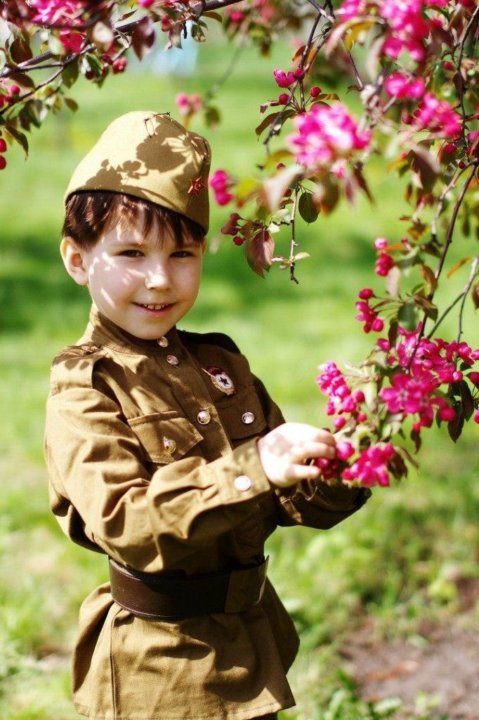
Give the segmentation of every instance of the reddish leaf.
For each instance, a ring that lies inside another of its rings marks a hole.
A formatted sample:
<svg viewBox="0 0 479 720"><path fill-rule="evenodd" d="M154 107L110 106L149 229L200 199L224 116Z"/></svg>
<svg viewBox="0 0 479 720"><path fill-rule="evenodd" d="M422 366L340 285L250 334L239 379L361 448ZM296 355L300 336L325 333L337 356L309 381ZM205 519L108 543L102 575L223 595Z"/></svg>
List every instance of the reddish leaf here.
<svg viewBox="0 0 479 720"><path fill-rule="evenodd" d="M432 190L440 171L440 166L436 158L425 148L421 146L415 146L415 148L411 151L412 157L411 167L416 173L422 188L427 191Z"/></svg>
<svg viewBox="0 0 479 720"><path fill-rule="evenodd" d="M479 283L476 283L473 287L471 291L471 295L472 299L475 309L479 309Z"/></svg>
<svg viewBox="0 0 479 720"><path fill-rule="evenodd" d="M145 16L138 24L135 28L132 34L132 45L135 53L139 60L142 60L146 54L150 51L155 42L156 35L151 18Z"/></svg>
<svg viewBox="0 0 479 720"><path fill-rule="evenodd" d="M275 122L281 114L281 112L274 112L265 117L259 125L255 128L255 132L258 136L270 125L274 124Z"/></svg>
<svg viewBox="0 0 479 720"><path fill-rule="evenodd" d="M251 240L249 240L246 246L246 255L248 263L255 272L262 277L264 277L264 272L268 270L271 266L274 253L274 242L270 234L264 228L256 233Z"/></svg>
<svg viewBox="0 0 479 720"><path fill-rule="evenodd" d="M10 46L10 55L13 61L18 64L31 59L33 55L32 51L28 42L23 36L17 36Z"/></svg>
<svg viewBox="0 0 479 720"><path fill-rule="evenodd" d="M298 166L294 165L284 169L274 176L263 183L260 189L260 194L263 204L270 212L274 212L279 208L280 204L289 188L301 175L301 170Z"/></svg>

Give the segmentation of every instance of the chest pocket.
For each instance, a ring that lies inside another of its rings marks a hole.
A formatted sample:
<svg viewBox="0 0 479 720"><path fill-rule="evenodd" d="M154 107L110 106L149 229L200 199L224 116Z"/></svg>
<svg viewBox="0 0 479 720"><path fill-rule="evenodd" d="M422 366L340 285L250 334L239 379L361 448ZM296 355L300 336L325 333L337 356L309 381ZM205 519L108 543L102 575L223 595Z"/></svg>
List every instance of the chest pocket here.
<svg viewBox="0 0 479 720"><path fill-rule="evenodd" d="M129 425L138 438L144 450L148 460L155 464L165 464L170 463L183 457L204 438L188 420L174 412L169 413L156 413L129 420Z"/></svg>
<svg viewBox="0 0 479 720"><path fill-rule="evenodd" d="M246 388L245 389L226 399L216 403L216 407L221 421L234 447L249 438L263 434L267 429L267 425L262 406L254 387Z"/></svg>

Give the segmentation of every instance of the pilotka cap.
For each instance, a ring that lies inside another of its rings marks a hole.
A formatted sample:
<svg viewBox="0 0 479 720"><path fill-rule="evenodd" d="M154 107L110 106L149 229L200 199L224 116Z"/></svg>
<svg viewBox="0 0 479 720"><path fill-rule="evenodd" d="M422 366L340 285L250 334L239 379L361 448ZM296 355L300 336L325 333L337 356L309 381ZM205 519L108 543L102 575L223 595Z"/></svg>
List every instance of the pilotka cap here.
<svg viewBox="0 0 479 720"><path fill-rule="evenodd" d="M75 169L66 191L65 200L74 192L89 191L115 191L145 199L178 212L196 222L207 232L209 224L208 176L211 157L209 144L204 138L187 130L167 114L144 111L134 111L118 117L106 129L97 142Z"/></svg>

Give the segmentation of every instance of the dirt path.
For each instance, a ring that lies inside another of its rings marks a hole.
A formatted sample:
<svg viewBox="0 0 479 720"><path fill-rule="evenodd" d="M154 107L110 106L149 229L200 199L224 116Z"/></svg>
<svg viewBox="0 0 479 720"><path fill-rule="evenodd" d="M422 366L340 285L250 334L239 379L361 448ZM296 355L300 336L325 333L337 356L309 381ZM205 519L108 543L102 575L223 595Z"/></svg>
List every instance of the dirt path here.
<svg viewBox="0 0 479 720"><path fill-rule="evenodd" d="M374 644L365 640L348 644L345 655L351 664L351 672L359 685L361 698L376 701L384 698L399 697L404 704L400 717L409 718L416 717L414 710L421 702L423 708L428 710L428 717L446 717L452 720L479 720L479 630L453 626L449 628L431 631L422 648L406 642L396 642L389 644Z"/></svg>

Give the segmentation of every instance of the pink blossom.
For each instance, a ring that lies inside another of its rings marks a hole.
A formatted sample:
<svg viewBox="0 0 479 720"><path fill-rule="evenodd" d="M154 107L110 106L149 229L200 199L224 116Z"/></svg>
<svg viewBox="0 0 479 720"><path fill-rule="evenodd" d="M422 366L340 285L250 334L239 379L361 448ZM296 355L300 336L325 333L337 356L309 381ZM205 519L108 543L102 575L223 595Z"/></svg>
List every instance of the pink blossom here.
<svg viewBox="0 0 479 720"><path fill-rule="evenodd" d="M361 411L361 406L365 401L364 394L360 391L353 392L346 379L339 369L335 362L330 361L320 366L321 372L317 379L317 383L321 392L328 397L328 401L326 411L327 415L340 415L345 414L357 419L358 415ZM335 428L339 429L343 427L345 423L341 422L337 423L335 419Z"/></svg>
<svg viewBox="0 0 479 720"><path fill-rule="evenodd" d="M278 86L282 88L287 88L296 82L296 77L294 73L290 71L286 72L280 69L276 69L273 71L273 75Z"/></svg>
<svg viewBox="0 0 479 720"><path fill-rule="evenodd" d="M338 8L337 13L338 17L345 21L358 19L361 15L366 9L368 3L363 0L343 0L342 5Z"/></svg>
<svg viewBox="0 0 479 720"><path fill-rule="evenodd" d="M221 206L228 204L232 200L234 196L230 193L228 189L232 184L232 182L226 171L218 169L214 173L210 179L209 183L215 195L216 202Z"/></svg>
<svg viewBox="0 0 479 720"><path fill-rule="evenodd" d="M390 270L396 265L392 257L386 252L381 251L378 254L375 265L375 272L378 276L385 277L389 274Z"/></svg>
<svg viewBox="0 0 479 720"><path fill-rule="evenodd" d="M345 461L349 459L355 452L354 447L349 441L341 441L337 443L336 448L337 457L341 460Z"/></svg>
<svg viewBox="0 0 479 720"><path fill-rule="evenodd" d="M345 481L355 481L366 487L370 487L375 485L386 486L390 484L388 464L395 454L394 446L390 443L378 443L367 448L361 451L359 457L353 464L342 471L341 476Z"/></svg>
<svg viewBox="0 0 479 720"><path fill-rule="evenodd" d="M35 11L32 21L42 25L54 25L58 24L65 25L73 25L75 21L80 18L85 9L85 0L31 0L29 4Z"/></svg>
<svg viewBox="0 0 479 720"><path fill-rule="evenodd" d="M368 300L374 297L374 291L370 288L364 288L359 291L358 296L359 298L364 300Z"/></svg>
<svg viewBox="0 0 479 720"><path fill-rule="evenodd" d="M388 240L382 237L380 237L375 240L373 244L376 250L384 250L387 248L388 244Z"/></svg>
<svg viewBox="0 0 479 720"><path fill-rule="evenodd" d="M357 320L364 323L364 327L363 328L364 332L368 333L372 330L376 332L381 332L384 328L384 321L380 318L378 313L369 303L370 295L367 299L356 302L356 308L359 312L356 316Z"/></svg>
<svg viewBox="0 0 479 720"><path fill-rule="evenodd" d="M459 136L461 129L461 116L453 110L452 106L446 101L438 99L432 92L428 92L424 96L423 100L414 115L414 126L419 130L427 130L440 136L453 138Z"/></svg>
<svg viewBox="0 0 479 720"><path fill-rule="evenodd" d="M244 12L240 10L229 10L228 15L229 19L234 23L240 23L244 20L246 16Z"/></svg>
<svg viewBox="0 0 479 720"><path fill-rule="evenodd" d="M310 111L294 117L294 123L298 132L288 137L288 141L293 147L298 162L313 169L324 167L330 168L331 164L338 159L351 156L355 151L363 149L368 146L372 135L367 131L359 131L356 122L351 116L345 106L340 103L336 103L331 106L321 105L314 105Z"/></svg>
<svg viewBox="0 0 479 720"><path fill-rule="evenodd" d="M394 374L391 380L391 387L381 389L379 393L380 398L386 403L389 412L395 414L400 413L404 415L420 414L428 411L431 401L429 396L437 387L437 381L431 373L426 372L414 376L404 373L398 373Z"/></svg>
<svg viewBox="0 0 479 720"><path fill-rule="evenodd" d="M188 95L185 93L179 93L175 99L176 104L181 115L185 116L190 115L201 110L203 105L203 101L201 95L195 93Z"/></svg>
<svg viewBox="0 0 479 720"><path fill-rule="evenodd" d="M384 86L385 90L390 97L395 97L399 99L416 99L421 97L425 90L425 84L421 78L416 78L412 79L399 72L391 74L386 80Z"/></svg>
<svg viewBox="0 0 479 720"><path fill-rule="evenodd" d="M65 48L66 52L71 53L78 53L81 51L86 36L82 33L71 31L65 28L60 31L60 40Z"/></svg>

